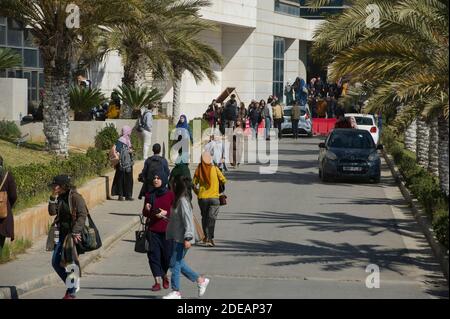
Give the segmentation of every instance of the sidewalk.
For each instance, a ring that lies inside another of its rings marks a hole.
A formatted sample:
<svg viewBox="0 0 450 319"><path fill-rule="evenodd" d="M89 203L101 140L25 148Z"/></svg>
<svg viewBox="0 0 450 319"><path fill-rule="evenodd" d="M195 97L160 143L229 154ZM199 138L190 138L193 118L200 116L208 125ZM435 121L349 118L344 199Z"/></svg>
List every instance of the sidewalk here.
<svg viewBox="0 0 450 319"><path fill-rule="evenodd" d="M52 268L51 263L52 252L46 252L45 247L47 239L45 235L44 237L34 242L32 247L24 254L18 256L18 259L0 266L0 299L15 299L28 292L48 285L59 284L63 284ZM80 262L83 269L88 264L104 254L106 250L130 230L138 227L139 217L138 217L142 210L143 202L137 199L142 184L135 181L134 186L134 196L135 200L131 202L126 201L122 202L115 200L108 200L102 204L90 209L91 215L100 232L103 244L103 248L80 256Z"/></svg>

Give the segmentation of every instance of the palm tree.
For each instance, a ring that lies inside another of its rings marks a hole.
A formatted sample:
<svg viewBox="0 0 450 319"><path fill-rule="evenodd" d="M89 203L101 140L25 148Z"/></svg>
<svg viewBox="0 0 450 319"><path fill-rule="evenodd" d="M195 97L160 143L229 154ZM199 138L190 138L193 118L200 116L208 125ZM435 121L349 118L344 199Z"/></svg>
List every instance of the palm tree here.
<svg viewBox="0 0 450 319"><path fill-rule="evenodd" d="M20 66L22 62L21 58L17 53L10 49L1 49L0 47L0 69L4 69L9 68Z"/></svg>
<svg viewBox="0 0 450 319"><path fill-rule="evenodd" d="M429 122L430 129L429 144L429 151L428 166L427 168L429 172L436 176L439 176L439 148L438 150L439 144L439 131L438 120L436 117L432 117Z"/></svg>
<svg viewBox="0 0 450 319"><path fill-rule="evenodd" d="M223 60L220 54L212 47L202 42L198 36L200 32L207 30L214 30L215 26L211 23L200 19L198 11L189 18L185 18L171 25L171 30L175 30L169 38L168 47L166 53L171 63L169 70L172 79L173 89L173 108L172 117L175 124L181 114L180 96L182 75L187 70L193 77L197 83L205 78L214 83L217 78L214 71L214 64L221 65Z"/></svg>
<svg viewBox="0 0 450 319"><path fill-rule="evenodd" d="M124 112L132 113L134 111L139 111L143 107L147 107L152 108L161 100L162 96L156 88L149 89L146 87L141 88L124 85L121 85L118 90L114 90L116 91L123 102L124 106L121 108L123 109L127 107L130 109ZM131 118L131 114L125 117Z"/></svg>
<svg viewBox="0 0 450 319"><path fill-rule="evenodd" d="M94 1L78 0L0 0L0 14L14 19L27 26L40 50L44 66L45 88L45 95L43 100L44 108L44 132L46 136L49 150L61 156L68 156L69 116L69 80L71 72L71 62L75 53L81 42L90 40L82 34L101 25L108 25L121 23L127 15L129 1L113 0L98 0ZM70 16L66 11L69 4L77 4L81 11L80 28L69 28L66 24L66 19Z"/></svg>
<svg viewBox="0 0 450 319"><path fill-rule="evenodd" d="M102 104L107 100L103 94L99 89L84 88L79 86L74 86L70 88L69 95L69 102L71 109L82 112L89 111L94 107L98 106Z"/></svg>
<svg viewBox="0 0 450 319"><path fill-rule="evenodd" d="M448 129L448 54L448 0L401 0L396 1L386 0L360 0L352 2L352 6L341 15L321 25L315 35L316 42L313 49L331 63L331 77L336 78L350 74L357 81L362 79L381 81L381 85L375 90L369 102L368 110L377 110L380 106L379 102L394 92L396 101L406 104L413 103L417 106L416 119L427 120L433 115L439 118L439 141L440 149L439 172L441 189L448 195L448 162L444 163L444 159L448 159L448 145L444 145L448 138L444 136ZM381 8L380 28L370 29L366 27L367 13L365 9L369 4L376 4ZM419 139L418 144L420 149L427 143ZM317 2L326 3L326 0L320 0ZM423 137L420 133L418 139Z"/></svg>

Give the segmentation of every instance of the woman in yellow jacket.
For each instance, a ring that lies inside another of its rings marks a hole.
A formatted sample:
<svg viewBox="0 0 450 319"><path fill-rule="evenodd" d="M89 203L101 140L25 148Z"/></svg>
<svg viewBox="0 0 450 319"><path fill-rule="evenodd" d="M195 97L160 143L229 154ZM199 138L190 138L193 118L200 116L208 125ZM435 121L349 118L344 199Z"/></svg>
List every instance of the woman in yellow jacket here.
<svg viewBox="0 0 450 319"><path fill-rule="evenodd" d="M203 240L208 247L215 247L214 236L215 225L220 206L219 195L219 181L224 184L226 183L226 179L221 172L218 167L213 164L211 156L208 152L202 154L201 162L195 172L193 181L194 191L198 198L198 203L201 211L202 221L202 227L206 237Z"/></svg>

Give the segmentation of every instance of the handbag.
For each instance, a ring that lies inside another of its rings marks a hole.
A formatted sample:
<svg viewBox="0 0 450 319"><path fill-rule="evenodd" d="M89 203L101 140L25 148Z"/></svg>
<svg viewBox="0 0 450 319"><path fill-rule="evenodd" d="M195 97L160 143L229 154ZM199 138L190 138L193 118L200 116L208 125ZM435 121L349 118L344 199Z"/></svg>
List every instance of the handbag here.
<svg viewBox="0 0 450 319"><path fill-rule="evenodd" d="M8 176L8 172L7 171L0 186L0 219L3 219L7 217L8 211L8 196L6 191L1 191L5 183Z"/></svg>
<svg viewBox="0 0 450 319"><path fill-rule="evenodd" d="M81 242L77 244L77 249L79 254L83 254L83 253L96 250L102 247L102 243L99 232L92 219L89 212L87 216L88 220L88 225L85 224L82 230L81 235Z"/></svg>
<svg viewBox="0 0 450 319"><path fill-rule="evenodd" d="M227 205L227 196L224 194L222 194L219 196L220 206L224 206Z"/></svg>
<svg viewBox="0 0 450 319"><path fill-rule="evenodd" d="M135 232L135 239L136 237L134 251L138 253L146 253L150 251L150 244L148 240L147 239L147 233L149 232L147 229L146 224L144 221L144 217L142 214L140 217L140 226L142 226L142 228L136 231Z"/></svg>
<svg viewBox="0 0 450 319"><path fill-rule="evenodd" d="M55 247L55 231L56 227L55 222L53 222L50 227L48 233L48 235L46 245L46 251L53 251Z"/></svg>

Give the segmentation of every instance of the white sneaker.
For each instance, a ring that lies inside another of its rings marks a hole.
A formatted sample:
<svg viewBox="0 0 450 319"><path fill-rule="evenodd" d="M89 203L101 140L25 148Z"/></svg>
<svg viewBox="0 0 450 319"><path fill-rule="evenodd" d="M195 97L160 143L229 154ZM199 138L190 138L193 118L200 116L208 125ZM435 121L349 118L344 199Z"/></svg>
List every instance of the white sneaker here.
<svg viewBox="0 0 450 319"><path fill-rule="evenodd" d="M210 281L210 279L206 278L205 277L203 283L199 284L198 285L199 290L198 291L198 296L201 297L205 294L206 290L207 287Z"/></svg>
<svg viewBox="0 0 450 319"><path fill-rule="evenodd" d="M162 298L164 299L181 299L181 293L178 291L173 291L167 295Z"/></svg>

